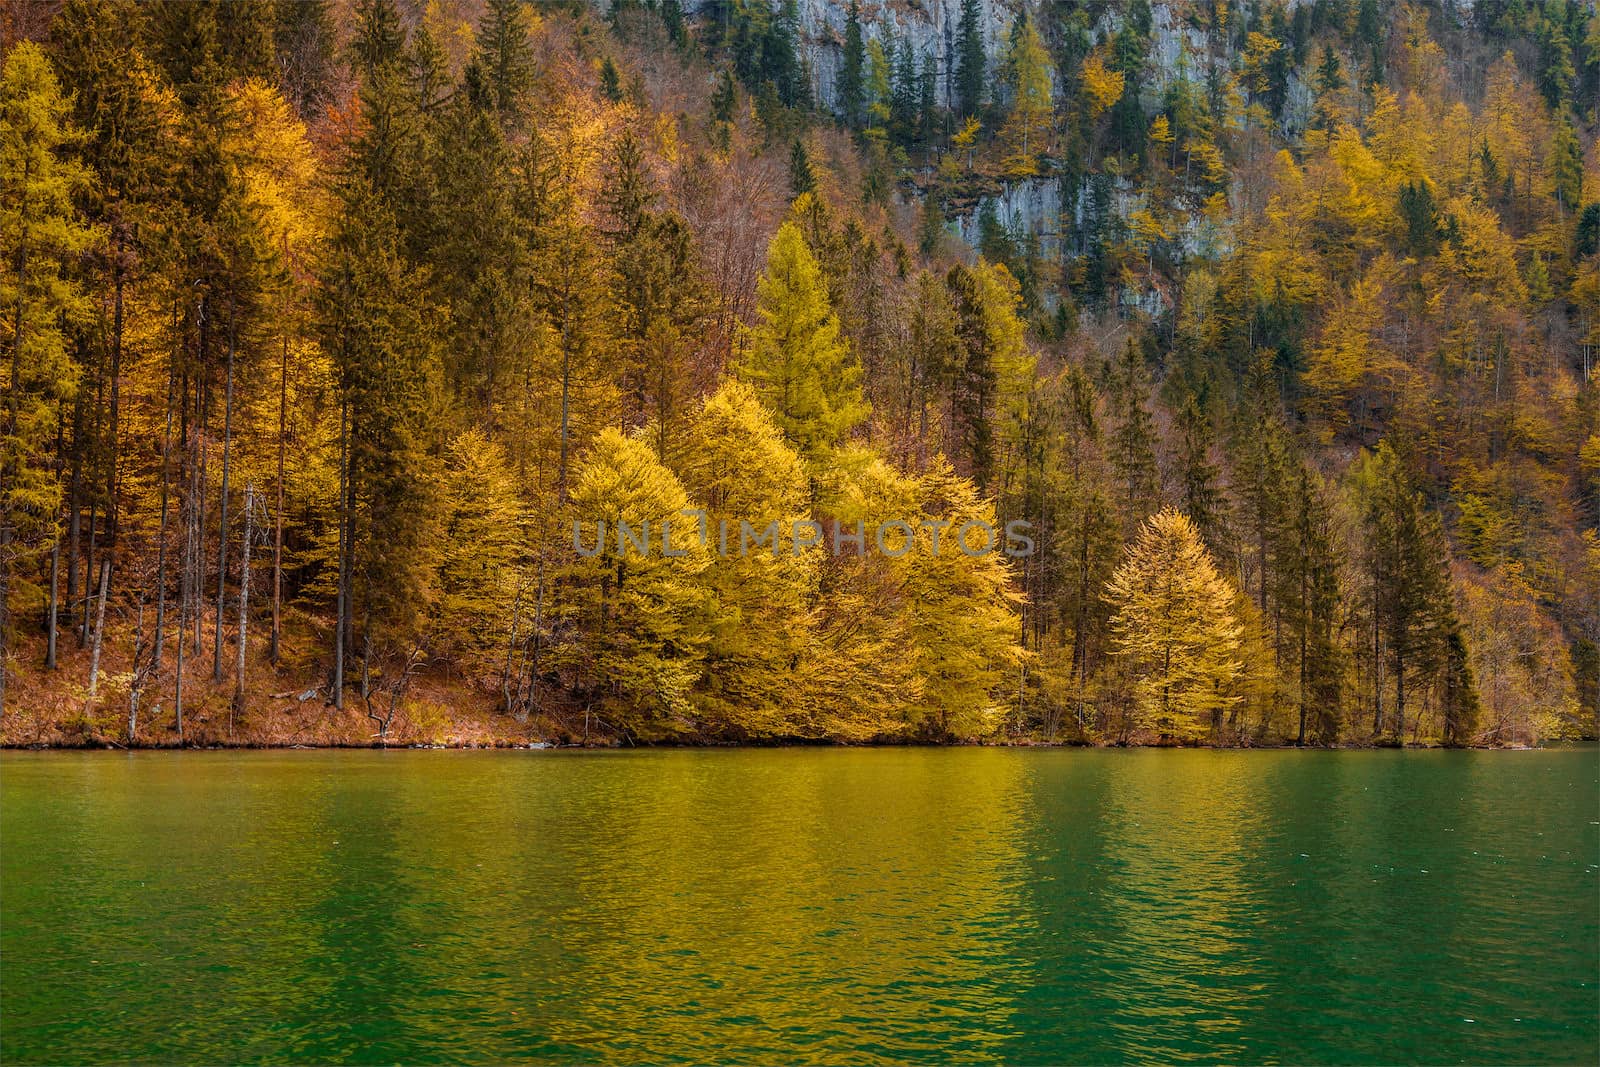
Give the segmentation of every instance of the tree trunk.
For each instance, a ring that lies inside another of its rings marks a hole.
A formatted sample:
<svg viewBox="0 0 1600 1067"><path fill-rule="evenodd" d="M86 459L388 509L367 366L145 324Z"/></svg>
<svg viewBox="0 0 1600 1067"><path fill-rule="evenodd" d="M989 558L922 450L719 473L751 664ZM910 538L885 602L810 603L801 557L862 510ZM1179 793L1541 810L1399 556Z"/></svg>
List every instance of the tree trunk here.
<svg viewBox="0 0 1600 1067"><path fill-rule="evenodd" d="M95 705L98 679L100 655L103 643L104 616L112 565L109 554L100 562L97 603L95 617L88 691L88 710L92 710Z"/></svg>
<svg viewBox="0 0 1600 1067"><path fill-rule="evenodd" d="M175 367L169 366L169 377L162 445L160 501L160 514L157 543L158 551L156 585L157 603L155 629L152 647L152 667L158 671L163 655L167 581L167 530L169 509L170 443L172 424L172 408Z"/></svg>
<svg viewBox="0 0 1600 1067"><path fill-rule="evenodd" d="M224 443L219 501L219 525L216 606L213 649L213 682L222 682L222 653L225 601L231 449L231 425L233 401L236 334L231 295L230 297L228 346L226 368L224 432Z"/></svg>
<svg viewBox="0 0 1600 1067"><path fill-rule="evenodd" d="M334 650L331 681L331 699L336 708L343 710L345 640L345 624L348 600L348 562L349 548L347 544L348 476L348 426L347 403L341 401L339 486L338 533L338 572Z"/></svg>
<svg viewBox="0 0 1600 1067"><path fill-rule="evenodd" d="M288 334L284 333L280 371L280 399L276 488L276 502L274 514L273 590L271 634L269 658L275 667L279 662L281 654L281 618L284 482L286 451L286 423L288 356Z"/></svg>
<svg viewBox="0 0 1600 1067"><path fill-rule="evenodd" d="M11 549L13 534L8 515L0 515L0 717L4 716L6 681L11 643L10 638L9 590L12 566Z"/></svg>
<svg viewBox="0 0 1600 1067"><path fill-rule="evenodd" d="M248 617L248 601L250 577L250 556L253 531L254 497L252 484L247 482L244 539L242 544L236 665L236 683L234 699L235 710L243 712L244 708Z"/></svg>
<svg viewBox="0 0 1600 1067"><path fill-rule="evenodd" d="M59 614L59 583L61 548L61 540L59 530L59 514L55 516L56 535L51 554L50 577L50 588L46 630L47 646L45 664L46 670L55 670L57 665L58 626Z"/></svg>

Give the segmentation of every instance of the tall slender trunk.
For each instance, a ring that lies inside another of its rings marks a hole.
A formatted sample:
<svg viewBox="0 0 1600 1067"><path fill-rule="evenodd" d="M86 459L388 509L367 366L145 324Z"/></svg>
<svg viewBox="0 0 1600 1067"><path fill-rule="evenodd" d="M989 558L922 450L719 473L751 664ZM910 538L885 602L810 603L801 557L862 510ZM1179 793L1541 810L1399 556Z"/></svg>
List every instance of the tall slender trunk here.
<svg viewBox="0 0 1600 1067"><path fill-rule="evenodd" d="M123 345L125 281L122 266L123 259L124 237L119 228L114 273L114 304L111 361L109 377L108 446L105 489L106 495L106 540L107 550L114 560L118 529L118 502L120 447L120 374Z"/></svg>
<svg viewBox="0 0 1600 1067"><path fill-rule="evenodd" d="M569 441L569 422L571 375L570 326L570 294L563 296L560 438L558 481L558 501L564 505L567 501L567 484Z"/></svg>
<svg viewBox="0 0 1600 1067"><path fill-rule="evenodd" d="M1383 670L1381 647L1381 632L1377 605L1379 593L1377 579L1375 575L1373 589L1373 632L1372 636L1374 708L1373 729L1374 738L1381 736L1383 725L1383 708L1382 704Z"/></svg>
<svg viewBox="0 0 1600 1067"><path fill-rule="evenodd" d="M13 350L10 387L6 395L6 432L14 433L19 421L22 390L21 357L24 335L26 286L28 260L30 211L28 193L31 186L31 157L23 152L24 168L20 185L19 218L22 224L16 251L17 271ZM0 509L0 717L4 716L7 668L12 644L9 599L15 534L11 509L8 505ZM11 484L14 472L11 461L0 462L0 483Z"/></svg>
<svg viewBox="0 0 1600 1067"><path fill-rule="evenodd" d="M95 706L97 690L100 656L103 643L105 609L112 567L112 561L109 553L100 561L98 591L88 688L87 710L92 710Z"/></svg>
<svg viewBox="0 0 1600 1067"><path fill-rule="evenodd" d="M1403 651L1396 650L1396 683L1397 691L1395 708L1396 720L1396 743L1403 746L1404 742L1404 731L1406 722L1405 703L1405 659Z"/></svg>
<svg viewBox="0 0 1600 1067"><path fill-rule="evenodd" d="M339 505L337 519L339 524L338 539L338 576L336 598L336 620L334 630L334 648L331 683L332 701L336 708L343 710L345 639L345 624L348 596L348 562L349 548L347 544L348 474L348 403L341 398L340 418Z"/></svg>
<svg viewBox="0 0 1600 1067"><path fill-rule="evenodd" d="M169 508L170 446L172 422L173 389L176 376L175 364L169 368L169 377L162 444L160 500L160 516L158 530L158 552L156 585L157 603L155 629L152 647L152 668L158 671L163 655L167 583L167 532Z"/></svg>
<svg viewBox="0 0 1600 1067"><path fill-rule="evenodd" d="M74 426L72 437L72 469L68 485L68 521L66 571L67 575L66 604L66 624L70 631L79 593L78 564L81 530L81 514L79 498L79 490L81 475L81 460L77 443L81 421L75 403Z"/></svg>
<svg viewBox="0 0 1600 1067"><path fill-rule="evenodd" d="M248 600L250 584L250 556L253 533L254 499L253 483L247 482L244 539L242 544L236 665L236 679L234 706L237 711L244 711L245 691L246 653L248 622Z"/></svg>
<svg viewBox="0 0 1600 1067"><path fill-rule="evenodd" d="M57 662L60 560L61 556L61 536L59 530L59 513L55 516L56 534L51 554L49 600L46 629L47 645L45 661L45 669L56 670Z"/></svg>
<svg viewBox="0 0 1600 1067"><path fill-rule="evenodd" d="M281 648L282 548L283 544L283 513L285 492L286 426L288 359L288 333L284 332L280 373L280 399L276 488L276 502L274 512L273 590L271 634L269 658L275 666L280 662Z"/></svg>
<svg viewBox="0 0 1600 1067"><path fill-rule="evenodd" d="M231 448L231 424L233 403L236 330L232 298L230 294L228 345L226 367L224 432L224 443L219 501L219 523L216 606L213 649L213 682L222 682L222 654L225 600Z"/></svg>
<svg viewBox="0 0 1600 1067"><path fill-rule="evenodd" d="M91 498L88 520L88 547L84 562L84 569L82 610L78 633L78 643L80 648L87 647L90 633L90 620L94 598L94 584L93 577L95 573L97 547L97 536L98 500Z"/></svg>

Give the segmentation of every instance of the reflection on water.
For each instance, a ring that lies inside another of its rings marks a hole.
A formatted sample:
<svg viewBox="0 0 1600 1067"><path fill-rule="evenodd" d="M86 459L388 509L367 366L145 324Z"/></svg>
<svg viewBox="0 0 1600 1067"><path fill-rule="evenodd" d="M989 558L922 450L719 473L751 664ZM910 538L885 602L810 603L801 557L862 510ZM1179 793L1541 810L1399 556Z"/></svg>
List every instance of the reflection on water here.
<svg viewBox="0 0 1600 1067"><path fill-rule="evenodd" d="M1483 753L1106 752L894 749L574 754L370 753L7 754L0 757L0 1055L8 1063L78 1061L298 1062L989 1061L1587 1062L1595 1058L1600 796L1595 752Z"/></svg>

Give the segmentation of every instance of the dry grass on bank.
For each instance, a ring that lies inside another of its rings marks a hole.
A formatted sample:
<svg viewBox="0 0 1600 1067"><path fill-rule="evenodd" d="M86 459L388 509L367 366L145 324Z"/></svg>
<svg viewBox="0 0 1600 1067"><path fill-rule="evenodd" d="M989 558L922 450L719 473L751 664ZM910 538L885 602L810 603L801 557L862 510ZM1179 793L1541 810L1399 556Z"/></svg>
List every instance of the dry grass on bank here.
<svg viewBox="0 0 1600 1067"><path fill-rule="evenodd" d="M0 747L124 746L363 747L379 744L378 727L367 715L357 687L348 687L342 711L327 704L325 642L315 621L296 617L286 624L280 664L269 663L266 642L252 632L246 663L245 699L241 708L234 708L236 640L225 632L222 682L213 682L212 630L204 628L198 654L191 643L185 650L182 736L178 733L174 704L175 647L169 640L163 672L144 683L134 732L129 731L129 696L133 680L134 628L108 626L95 699L89 700L90 649L79 647L76 632L63 627L58 643L58 667L51 672L44 669L46 645L42 635L19 633L8 675L5 712L0 721ZM524 724L498 710L497 695L450 671L425 671L415 676L388 729L387 744L509 748L544 741L571 742L571 731L554 718L534 717Z"/></svg>

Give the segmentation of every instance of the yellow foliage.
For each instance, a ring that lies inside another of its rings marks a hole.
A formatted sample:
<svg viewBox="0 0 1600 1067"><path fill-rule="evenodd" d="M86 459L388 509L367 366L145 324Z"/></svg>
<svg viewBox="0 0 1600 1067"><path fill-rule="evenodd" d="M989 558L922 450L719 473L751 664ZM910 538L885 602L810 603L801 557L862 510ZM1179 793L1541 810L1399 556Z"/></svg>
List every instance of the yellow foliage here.
<svg viewBox="0 0 1600 1067"><path fill-rule="evenodd" d="M1108 69L1099 54L1091 54L1084 62L1080 72L1084 90L1089 102L1091 119L1097 118L1118 101L1124 90L1125 80L1122 72Z"/></svg>

